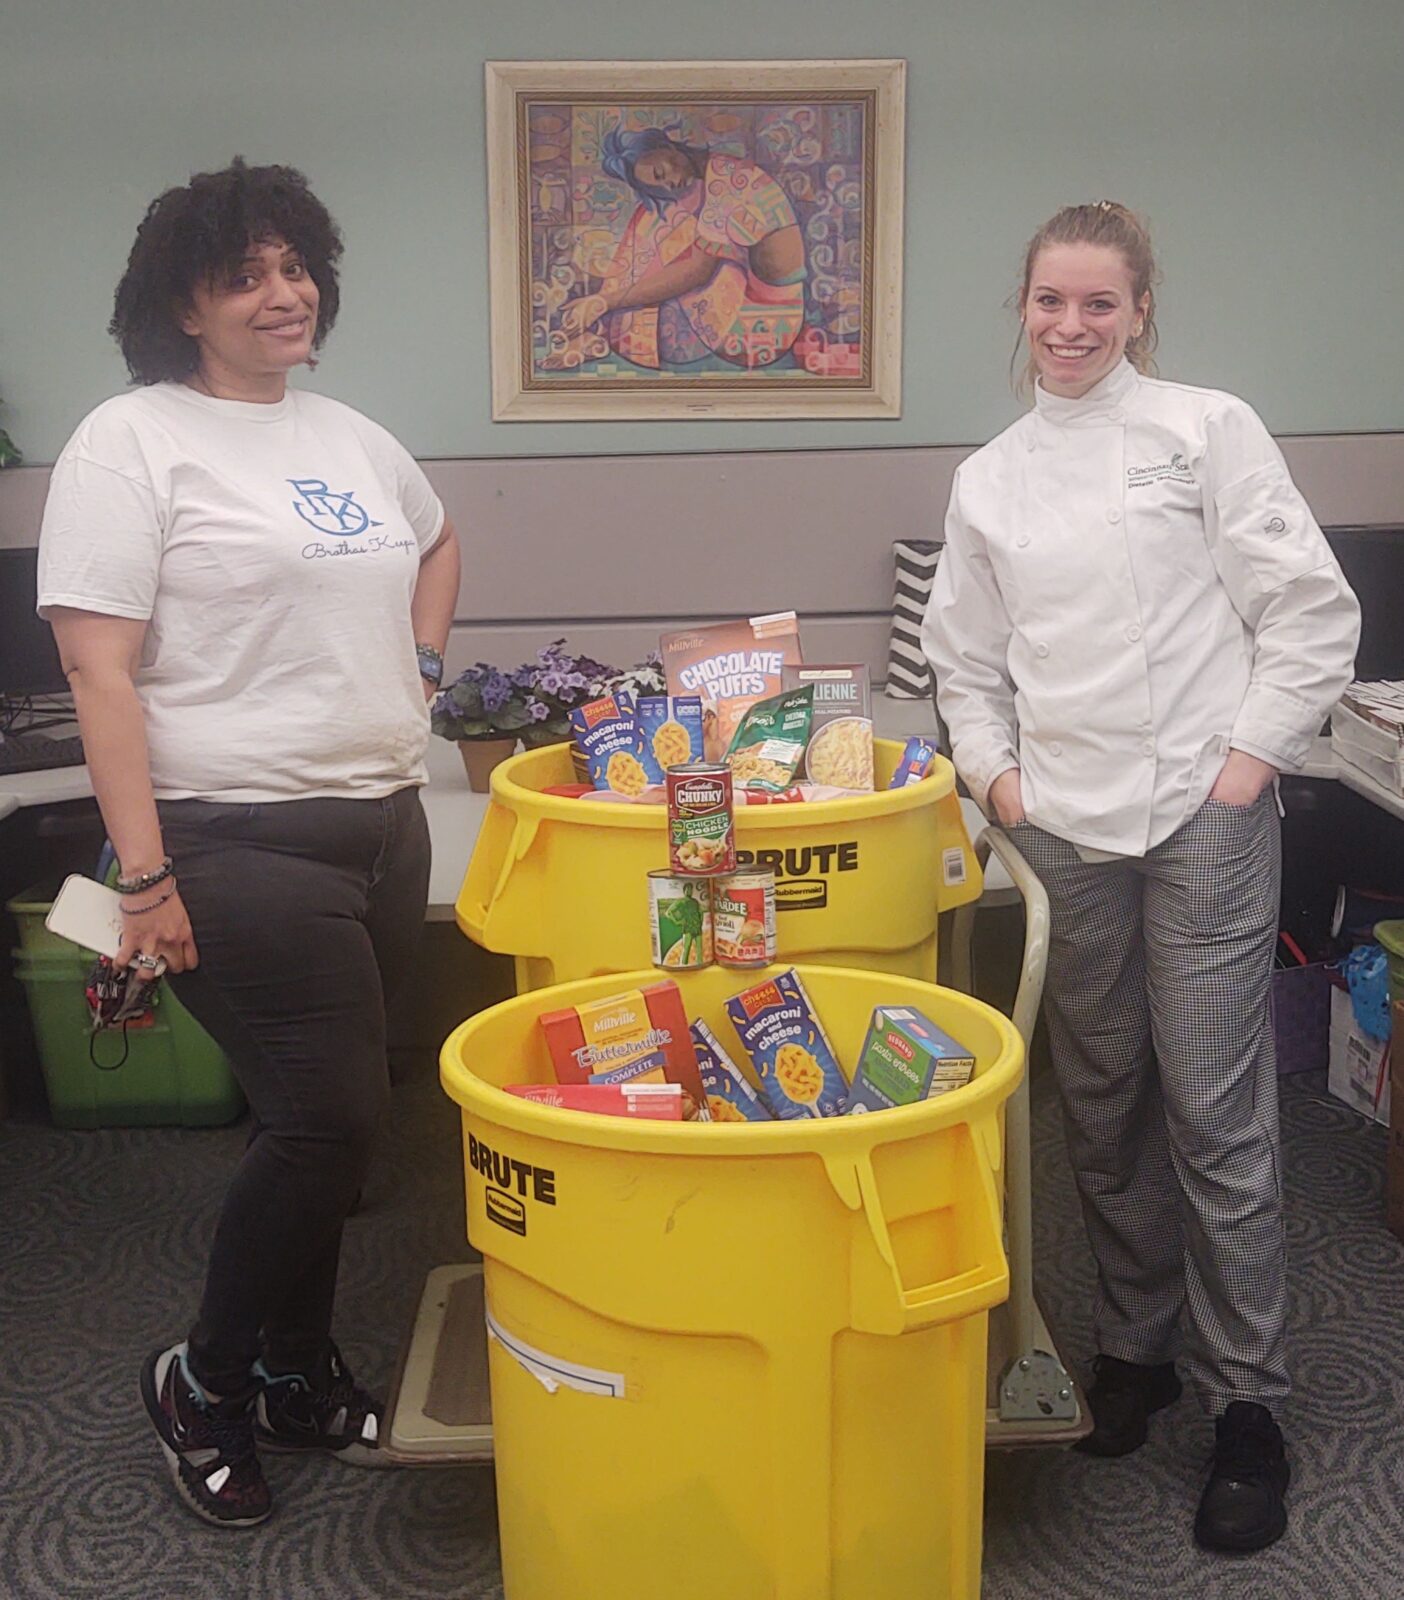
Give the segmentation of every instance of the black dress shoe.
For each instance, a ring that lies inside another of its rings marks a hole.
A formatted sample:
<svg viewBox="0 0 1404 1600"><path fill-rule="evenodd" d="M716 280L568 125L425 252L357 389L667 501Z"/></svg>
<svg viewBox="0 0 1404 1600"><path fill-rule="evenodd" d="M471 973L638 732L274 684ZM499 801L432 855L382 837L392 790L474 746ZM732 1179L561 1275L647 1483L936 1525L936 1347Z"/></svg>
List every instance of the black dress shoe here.
<svg viewBox="0 0 1404 1600"><path fill-rule="evenodd" d="M1281 1431L1268 1408L1253 1402L1235 1401L1216 1419L1216 1441L1210 1478L1200 1502L1194 1528L1196 1542L1209 1550L1243 1553L1264 1549L1282 1536L1288 1523L1284 1498L1291 1475Z"/></svg>
<svg viewBox="0 0 1404 1600"><path fill-rule="evenodd" d="M1099 1457L1117 1457L1131 1453L1146 1441L1148 1416L1176 1401L1183 1391L1172 1362L1148 1366L1101 1354L1093 1360L1095 1379L1087 1396L1094 1421L1094 1430L1075 1445L1077 1451Z"/></svg>

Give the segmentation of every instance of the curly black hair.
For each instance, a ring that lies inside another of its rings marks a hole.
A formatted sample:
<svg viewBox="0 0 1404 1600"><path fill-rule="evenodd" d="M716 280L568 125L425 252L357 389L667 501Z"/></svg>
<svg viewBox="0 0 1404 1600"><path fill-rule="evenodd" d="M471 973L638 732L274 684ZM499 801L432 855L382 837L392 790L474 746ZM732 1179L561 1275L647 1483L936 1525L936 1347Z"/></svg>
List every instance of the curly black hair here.
<svg viewBox="0 0 1404 1600"><path fill-rule="evenodd" d="M151 203L141 223L116 295L109 331L119 344L133 381L144 385L183 378L198 368L197 340L182 331L178 322L196 284L213 281L237 271L251 243L279 239L298 250L320 294L314 349L320 347L333 326L339 307L338 261L344 248L338 227L299 171L282 165L251 167L237 156L223 171L193 175L188 185L166 191Z"/></svg>

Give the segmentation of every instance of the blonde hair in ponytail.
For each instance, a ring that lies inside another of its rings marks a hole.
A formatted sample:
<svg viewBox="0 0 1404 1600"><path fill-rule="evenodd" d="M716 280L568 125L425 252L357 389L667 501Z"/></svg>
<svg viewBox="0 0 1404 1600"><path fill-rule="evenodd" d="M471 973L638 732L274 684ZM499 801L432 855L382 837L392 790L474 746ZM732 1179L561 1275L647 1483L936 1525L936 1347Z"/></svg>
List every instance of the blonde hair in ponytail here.
<svg viewBox="0 0 1404 1600"><path fill-rule="evenodd" d="M1126 341L1125 357L1139 373L1156 375L1153 354L1159 341L1155 318L1155 286L1160 280L1146 220L1115 201L1101 201L1064 207L1040 227L1029 242L1024 258L1021 286L1009 303L1022 316L1036 259L1045 246L1063 244L1088 244L1113 248L1121 254L1132 280L1133 301L1139 306L1144 296L1147 300L1140 333ZM1031 356L1015 382L1017 392L1031 394L1036 370ZM1012 378L1023 341L1022 329L1011 360Z"/></svg>

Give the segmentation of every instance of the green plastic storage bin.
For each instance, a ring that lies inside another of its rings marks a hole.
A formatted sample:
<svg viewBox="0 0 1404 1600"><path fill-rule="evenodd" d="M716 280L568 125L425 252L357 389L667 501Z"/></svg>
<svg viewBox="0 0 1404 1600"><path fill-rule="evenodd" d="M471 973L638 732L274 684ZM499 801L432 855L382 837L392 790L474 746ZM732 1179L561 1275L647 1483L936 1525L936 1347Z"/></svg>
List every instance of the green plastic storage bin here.
<svg viewBox="0 0 1404 1600"><path fill-rule="evenodd" d="M210 1126L231 1122L243 1112L246 1103L223 1052L164 984L152 1027L126 1029L127 1059L113 1070L102 1070L122 1058L123 1040L120 1029L91 1035L84 987L95 957L68 941L55 938L43 925L51 901L23 895L8 904L19 928L20 948L14 951L16 977L25 987L52 1117L57 1126L76 1128L177 1125Z"/></svg>

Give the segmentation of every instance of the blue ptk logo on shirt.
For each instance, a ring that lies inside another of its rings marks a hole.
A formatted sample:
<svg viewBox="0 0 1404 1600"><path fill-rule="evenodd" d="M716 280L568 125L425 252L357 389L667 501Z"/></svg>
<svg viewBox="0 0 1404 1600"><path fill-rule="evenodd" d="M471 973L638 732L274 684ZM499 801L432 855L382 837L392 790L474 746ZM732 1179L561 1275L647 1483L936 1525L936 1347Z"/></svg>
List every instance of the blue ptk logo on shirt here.
<svg viewBox="0 0 1404 1600"><path fill-rule="evenodd" d="M292 503L299 516L319 533L333 537L350 538L384 525L369 516L368 512L356 502L355 492L338 493L330 491L325 481L313 478L288 479L299 495Z"/></svg>

